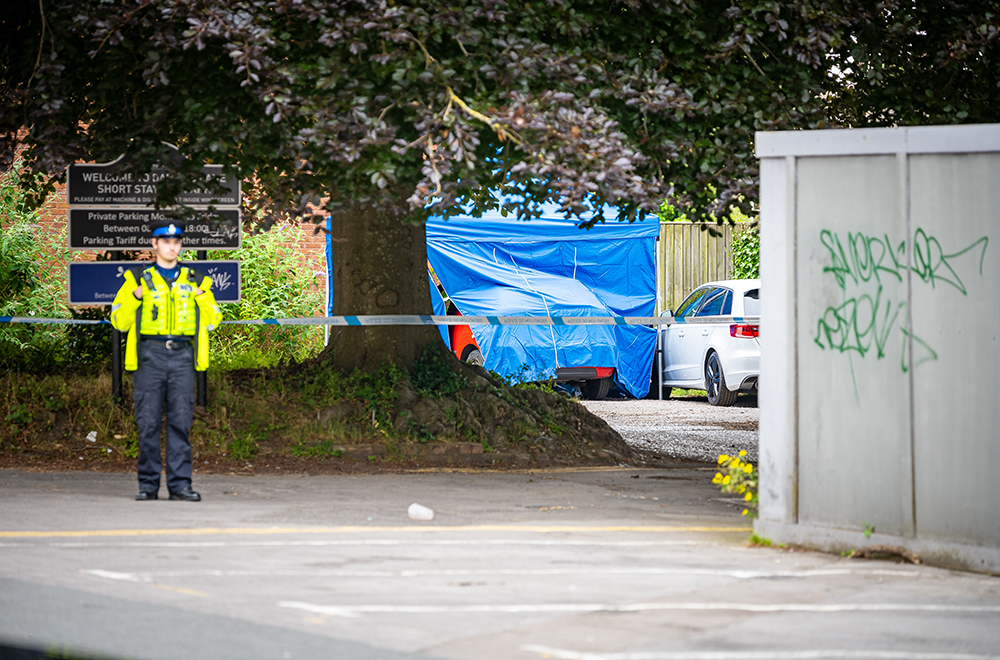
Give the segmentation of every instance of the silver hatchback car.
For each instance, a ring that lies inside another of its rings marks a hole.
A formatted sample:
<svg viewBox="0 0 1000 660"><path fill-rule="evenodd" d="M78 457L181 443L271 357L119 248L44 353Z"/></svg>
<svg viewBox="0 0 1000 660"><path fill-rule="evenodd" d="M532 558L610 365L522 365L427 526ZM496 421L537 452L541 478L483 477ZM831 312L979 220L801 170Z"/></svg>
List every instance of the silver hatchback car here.
<svg viewBox="0 0 1000 660"><path fill-rule="evenodd" d="M659 345L662 351L662 383L664 396L668 397L672 388L705 389L710 405L729 406L735 403L738 391L755 392L758 384L760 356L759 331L759 279L709 282L695 289L673 313L665 312L664 316L672 316L667 327L661 330ZM654 361L654 378L651 388L654 393L657 384L655 377L658 361Z"/></svg>

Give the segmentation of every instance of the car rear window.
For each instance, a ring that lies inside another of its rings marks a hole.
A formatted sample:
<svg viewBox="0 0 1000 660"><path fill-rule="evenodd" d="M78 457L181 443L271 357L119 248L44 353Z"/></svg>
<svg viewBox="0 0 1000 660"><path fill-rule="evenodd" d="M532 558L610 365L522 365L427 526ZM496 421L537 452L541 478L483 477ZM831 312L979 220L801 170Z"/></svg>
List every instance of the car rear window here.
<svg viewBox="0 0 1000 660"><path fill-rule="evenodd" d="M753 289L748 291L744 295L744 316L760 316L759 289Z"/></svg>

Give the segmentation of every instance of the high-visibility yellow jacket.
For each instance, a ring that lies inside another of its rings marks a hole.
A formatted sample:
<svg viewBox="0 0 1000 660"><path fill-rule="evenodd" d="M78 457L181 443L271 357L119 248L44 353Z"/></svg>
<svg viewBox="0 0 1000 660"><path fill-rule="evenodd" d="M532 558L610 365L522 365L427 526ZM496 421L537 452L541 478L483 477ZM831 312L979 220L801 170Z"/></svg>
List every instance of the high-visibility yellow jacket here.
<svg viewBox="0 0 1000 660"><path fill-rule="evenodd" d="M195 354L195 367L198 372L207 370L209 363L208 331L214 329L222 319L222 314L211 291L212 280L187 264L181 263L179 275L169 287L153 264L130 269L124 273L124 282L117 294L112 306L111 323L114 328L127 333L125 357L125 370L134 371L138 368L138 343L140 335L191 337ZM134 290L141 285L143 294L141 301L135 298ZM195 296L196 289L203 292Z"/></svg>

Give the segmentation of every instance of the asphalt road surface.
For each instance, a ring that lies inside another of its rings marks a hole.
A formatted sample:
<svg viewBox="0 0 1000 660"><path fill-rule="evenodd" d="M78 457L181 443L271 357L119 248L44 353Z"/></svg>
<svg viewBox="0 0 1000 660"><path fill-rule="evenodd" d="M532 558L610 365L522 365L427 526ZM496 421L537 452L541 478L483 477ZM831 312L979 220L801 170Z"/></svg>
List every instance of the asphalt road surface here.
<svg viewBox="0 0 1000 660"><path fill-rule="evenodd" d="M975 660L1000 657L1000 578L928 567L747 546L748 522L710 486L711 467L682 465L672 469L606 469L492 473L438 472L365 476L201 476L195 480L204 502L134 502L135 480L131 474L0 472L0 644L113 658L162 659L420 658L610 660L817 659ZM412 522L405 512L413 501L437 511L432 522Z"/></svg>

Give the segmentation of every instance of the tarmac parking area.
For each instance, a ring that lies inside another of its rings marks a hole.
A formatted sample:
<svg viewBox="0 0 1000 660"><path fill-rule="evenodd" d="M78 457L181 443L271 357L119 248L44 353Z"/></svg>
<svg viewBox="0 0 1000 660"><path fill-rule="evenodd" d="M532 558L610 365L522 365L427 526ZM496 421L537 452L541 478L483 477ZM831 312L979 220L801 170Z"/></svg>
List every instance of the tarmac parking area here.
<svg viewBox="0 0 1000 660"><path fill-rule="evenodd" d="M417 658L621 660L744 658L894 658L912 660L997 658L1000 654L1000 579L915 565L748 546L749 524L710 484L711 467L681 464L674 468L498 472L444 471L362 476L200 476L196 482L204 502L133 502L134 476L125 474L0 472L0 642L31 648L65 648L108 658ZM413 501L436 511L432 522L412 522L405 511Z"/></svg>

